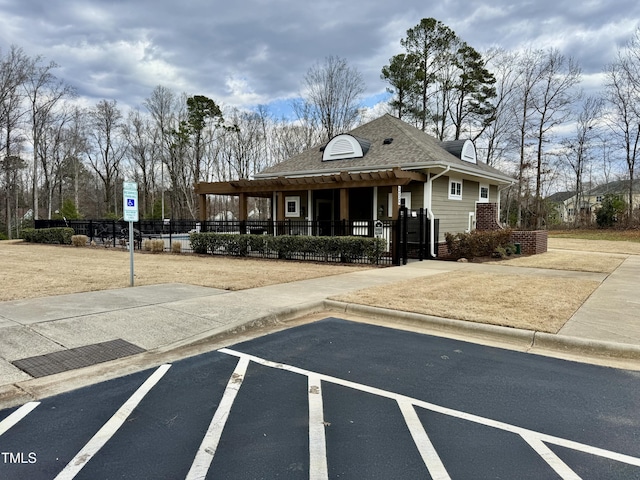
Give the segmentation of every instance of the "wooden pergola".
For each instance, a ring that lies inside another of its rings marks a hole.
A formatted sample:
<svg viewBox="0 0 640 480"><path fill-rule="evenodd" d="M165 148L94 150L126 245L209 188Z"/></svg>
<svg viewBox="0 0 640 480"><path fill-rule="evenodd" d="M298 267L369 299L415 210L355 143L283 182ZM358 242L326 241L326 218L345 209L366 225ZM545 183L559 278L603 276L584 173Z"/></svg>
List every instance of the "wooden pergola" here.
<svg viewBox="0 0 640 480"><path fill-rule="evenodd" d="M207 221L207 195L230 195L239 197L239 221L247 220L247 198L252 197L275 198L278 206L274 220L281 220L285 217L283 196L286 192L331 189L340 190L340 219L348 220L349 211L348 194L349 189L368 187L379 187L392 186L392 196L397 200L399 195L399 188L413 181L425 183L427 179L426 174L394 168L390 170L359 172L344 172L318 175L249 179L245 179L223 182L200 182L195 185L195 192L199 198L199 217L201 221ZM390 216L394 219L398 219L399 201L393 201L393 211Z"/></svg>

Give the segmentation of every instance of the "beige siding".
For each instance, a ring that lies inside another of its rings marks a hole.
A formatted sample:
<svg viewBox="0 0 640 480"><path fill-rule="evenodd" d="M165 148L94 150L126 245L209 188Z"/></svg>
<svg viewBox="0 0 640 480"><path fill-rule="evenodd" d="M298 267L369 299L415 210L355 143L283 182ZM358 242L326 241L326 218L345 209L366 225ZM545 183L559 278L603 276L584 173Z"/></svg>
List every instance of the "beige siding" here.
<svg viewBox="0 0 640 480"><path fill-rule="evenodd" d="M446 233L459 233L468 230L469 226L469 212L475 214L475 204L479 197L479 183L467 180L462 180L462 200L451 200L448 198L449 184L450 177L444 176L437 179L433 182L432 207L432 212L437 220L439 218L439 237L438 241L444 241ZM491 196L490 192L490 201L494 201Z"/></svg>

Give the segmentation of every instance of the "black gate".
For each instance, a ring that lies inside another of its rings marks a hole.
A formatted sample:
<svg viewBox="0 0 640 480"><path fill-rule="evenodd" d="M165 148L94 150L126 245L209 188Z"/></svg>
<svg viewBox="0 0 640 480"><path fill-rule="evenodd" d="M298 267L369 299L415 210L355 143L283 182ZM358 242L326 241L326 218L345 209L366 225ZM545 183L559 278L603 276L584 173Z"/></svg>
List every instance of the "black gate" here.
<svg viewBox="0 0 640 480"><path fill-rule="evenodd" d="M400 208L398 220L396 223L394 257L394 264L399 265L406 265L409 258L416 259L421 261L426 258L431 259L436 258L431 253L431 224L425 209L414 210L410 210L403 206ZM437 249L439 230L439 220L434 218L434 252L437 257Z"/></svg>

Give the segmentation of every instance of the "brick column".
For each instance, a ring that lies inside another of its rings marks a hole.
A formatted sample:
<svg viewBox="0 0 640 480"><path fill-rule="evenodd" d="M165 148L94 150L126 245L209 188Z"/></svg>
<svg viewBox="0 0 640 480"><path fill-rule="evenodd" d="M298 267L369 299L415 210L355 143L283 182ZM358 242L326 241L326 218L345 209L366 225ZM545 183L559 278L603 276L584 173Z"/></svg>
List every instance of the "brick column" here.
<svg viewBox="0 0 640 480"><path fill-rule="evenodd" d="M481 231L490 231L502 229L498 221L498 212L497 203L476 203L476 230Z"/></svg>

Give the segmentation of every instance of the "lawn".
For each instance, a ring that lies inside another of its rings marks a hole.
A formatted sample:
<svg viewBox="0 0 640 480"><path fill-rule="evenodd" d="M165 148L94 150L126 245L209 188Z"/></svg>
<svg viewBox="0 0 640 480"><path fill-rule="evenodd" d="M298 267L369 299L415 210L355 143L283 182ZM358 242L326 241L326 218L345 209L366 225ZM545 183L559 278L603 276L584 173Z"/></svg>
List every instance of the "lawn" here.
<svg viewBox="0 0 640 480"><path fill-rule="evenodd" d="M640 243L640 229L636 228L637 229L620 230L610 229L578 229L556 230L549 230L549 238L564 238L590 240L621 241L636 242Z"/></svg>

